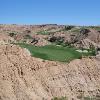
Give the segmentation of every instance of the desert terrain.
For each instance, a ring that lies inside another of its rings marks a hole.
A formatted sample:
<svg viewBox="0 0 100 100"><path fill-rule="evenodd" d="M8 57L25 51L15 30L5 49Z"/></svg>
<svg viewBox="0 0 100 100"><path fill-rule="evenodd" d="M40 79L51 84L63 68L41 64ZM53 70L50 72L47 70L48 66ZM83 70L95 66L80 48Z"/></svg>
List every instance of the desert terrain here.
<svg viewBox="0 0 100 100"><path fill-rule="evenodd" d="M62 25L53 24L37 25L18 25L14 24L10 25L1 24L0 27L0 100L100 100L100 26L82 26Z"/></svg>

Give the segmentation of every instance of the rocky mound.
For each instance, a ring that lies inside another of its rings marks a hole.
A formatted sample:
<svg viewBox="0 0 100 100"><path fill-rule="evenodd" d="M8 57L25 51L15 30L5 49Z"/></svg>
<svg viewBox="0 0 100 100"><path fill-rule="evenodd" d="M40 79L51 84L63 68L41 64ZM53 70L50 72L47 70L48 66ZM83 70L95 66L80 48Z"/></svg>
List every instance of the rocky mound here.
<svg viewBox="0 0 100 100"><path fill-rule="evenodd" d="M58 63L60 62L45 61L37 58L31 57L29 52L28 51L28 50L20 48L19 46L11 45L0 45L0 100L52 100L50 99L57 96L58 97L64 96L68 97L68 100L72 100L72 98L76 98L74 99L77 100L78 97L85 96L100 96L100 61L93 58L84 58L80 60L75 60L71 62L68 64Z"/></svg>
<svg viewBox="0 0 100 100"><path fill-rule="evenodd" d="M90 49L92 45L93 46L96 48L100 48L100 31L99 31L94 28L98 28L95 26L93 29L90 25L90 27L85 27L79 26L81 27L75 26L69 26L53 24L39 25L2 25L1 23L0 28L0 33L3 33L3 35L7 35L12 37L10 38L13 38L15 42L18 42L31 44L37 46L41 46L48 45L53 42L59 45L60 44L66 46L66 45L73 46L77 48L81 48L82 47L86 49ZM6 43L7 42L5 38ZM100 27L98 27L99 28L100 30Z"/></svg>
<svg viewBox="0 0 100 100"><path fill-rule="evenodd" d="M0 44L8 44L15 41L14 40L14 39L6 34L4 34L0 33Z"/></svg>

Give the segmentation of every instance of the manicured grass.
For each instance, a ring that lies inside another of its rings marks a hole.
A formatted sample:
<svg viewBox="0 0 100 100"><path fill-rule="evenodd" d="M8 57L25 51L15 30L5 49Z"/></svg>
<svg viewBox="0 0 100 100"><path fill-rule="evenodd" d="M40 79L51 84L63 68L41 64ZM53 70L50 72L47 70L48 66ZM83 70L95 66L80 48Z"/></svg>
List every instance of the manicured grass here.
<svg viewBox="0 0 100 100"><path fill-rule="evenodd" d="M40 31L36 33L38 34L45 35L49 35L50 33L46 31Z"/></svg>
<svg viewBox="0 0 100 100"><path fill-rule="evenodd" d="M99 31L100 31L100 26L96 26L92 28L96 30Z"/></svg>
<svg viewBox="0 0 100 100"><path fill-rule="evenodd" d="M75 29L70 32L72 32L79 33L80 31L80 29Z"/></svg>
<svg viewBox="0 0 100 100"><path fill-rule="evenodd" d="M31 52L32 56L39 58L41 58L47 60L59 61L64 62L68 62L74 59L78 59L81 58L82 54L78 52L77 52L75 48L64 47L60 46L50 45L41 47L37 47L32 45L20 43L21 44L17 44L24 48L26 48Z"/></svg>

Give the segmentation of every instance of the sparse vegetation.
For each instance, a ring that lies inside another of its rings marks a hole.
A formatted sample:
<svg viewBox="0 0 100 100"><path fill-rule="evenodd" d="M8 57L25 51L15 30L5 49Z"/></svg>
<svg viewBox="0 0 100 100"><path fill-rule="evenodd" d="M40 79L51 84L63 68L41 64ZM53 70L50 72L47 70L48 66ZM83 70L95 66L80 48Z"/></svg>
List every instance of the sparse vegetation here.
<svg viewBox="0 0 100 100"><path fill-rule="evenodd" d="M84 100L100 100L95 97L84 97Z"/></svg>
<svg viewBox="0 0 100 100"><path fill-rule="evenodd" d="M8 36L12 37L16 35L14 32L12 32L8 34L10 35Z"/></svg>
<svg viewBox="0 0 100 100"><path fill-rule="evenodd" d="M85 28L81 28L80 33L87 36L89 34L86 34L90 32L90 30Z"/></svg>
<svg viewBox="0 0 100 100"><path fill-rule="evenodd" d="M51 26L45 25L35 26L18 26L15 28L16 24L15 26L6 27L2 26L0 29L1 29L0 38L0 58L3 58L0 60L1 72L2 70L1 77L1 92L0 99L12 99L10 100L16 99L20 100L21 99L31 99L54 100L70 100L68 99L74 100L78 99L79 100L100 100L100 93L99 84L100 82L98 80L100 76L99 75L100 71L98 70L99 65L100 53L100 33L94 29L90 27L75 27L71 29L70 27L58 26L54 26L50 29ZM55 96L59 96L51 99L51 95ZM60 97L62 94L67 97ZM88 58L85 56L96 56L94 57L88 57ZM13 89L12 87L12 83L14 87ZM27 87L31 87L28 90ZM93 85L89 84L92 82ZM49 61L44 61L46 60L51 60ZM26 48L27 49L22 49L22 48ZM37 59L37 58L41 58L42 59ZM55 62L55 61L59 61L60 62ZM88 33L89 31L90 29L90 33ZM15 91L14 93L11 91ZM38 34L33 34L36 33ZM20 46L15 46L18 45ZM40 60L43 59L45 60ZM77 59L79 60L74 60ZM5 91L6 88L6 93Z"/></svg>
<svg viewBox="0 0 100 100"><path fill-rule="evenodd" d="M60 44L64 43L64 37L58 36L59 37L53 36L51 37L47 40L58 45L62 45Z"/></svg>
<svg viewBox="0 0 100 100"><path fill-rule="evenodd" d="M63 97L57 98L59 97L55 97L52 99L50 100L68 100L67 97Z"/></svg>
<svg viewBox="0 0 100 100"><path fill-rule="evenodd" d="M31 36L28 34L24 36L24 39L33 39L32 36Z"/></svg>
<svg viewBox="0 0 100 100"><path fill-rule="evenodd" d="M95 97L89 97L91 96L83 97L85 96L81 97L83 96L78 97L80 96L76 97L80 100L100 100L100 96L99 98ZM59 97L61 98L57 97L55 97L52 99L50 100L68 100L68 98L66 97ZM73 98L72 100L74 100Z"/></svg>
<svg viewBox="0 0 100 100"><path fill-rule="evenodd" d="M80 29L76 29L76 28L72 30L71 31L71 32L78 33L80 33Z"/></svg>
<svg viewBox="0 0 100 100"><path fill-rule="evenodd" d="M38 34L45 35L49 35L50 33L49 32L44 30L45 31L40 31L36 33Z"/></svg>
<svg viewBox="0 0 100 100"><path fill-rule="evenodd" d="M73 28L75 27L73 26L69 25L64 27L66 28L65 29L63 29L67 31L72 29Z"/></svg>
<svg viewBox="0 0 100 100"><path fill-rule="evenodd" d="M91 28L96 29L94 30L100 31L100 26L91 26Z"/></svg>
<svg viewBox="0 0 100 100"><path fill-rule="evenodd" d="M92 43L90 46L90 50L89 50L92 54L92 55L96 56L97 51L94 45Z"/></svg>

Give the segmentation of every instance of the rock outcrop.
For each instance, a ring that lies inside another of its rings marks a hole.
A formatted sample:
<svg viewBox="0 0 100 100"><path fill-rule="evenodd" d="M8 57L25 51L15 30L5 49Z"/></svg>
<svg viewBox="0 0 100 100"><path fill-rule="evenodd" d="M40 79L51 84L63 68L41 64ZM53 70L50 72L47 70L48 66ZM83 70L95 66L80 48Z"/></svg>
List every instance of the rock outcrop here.
<svg viewBox="0 0 100 100"><path fill-rule="evenodd" d="M0 44L8 44L14 42L15 40L11 37L6 34L4 34L0 33Z"/></svg>

